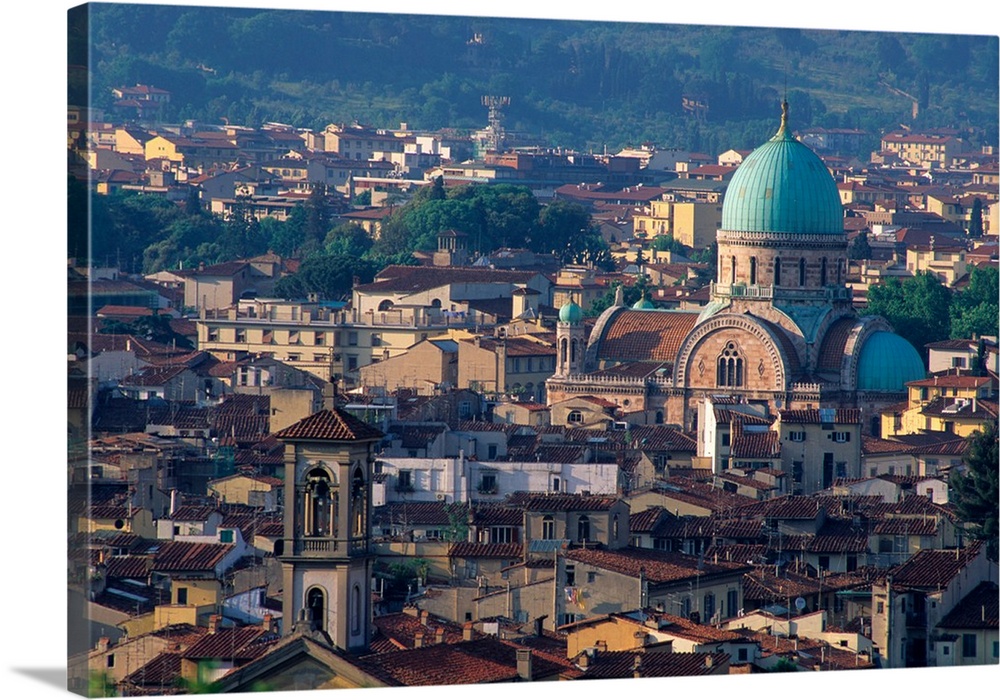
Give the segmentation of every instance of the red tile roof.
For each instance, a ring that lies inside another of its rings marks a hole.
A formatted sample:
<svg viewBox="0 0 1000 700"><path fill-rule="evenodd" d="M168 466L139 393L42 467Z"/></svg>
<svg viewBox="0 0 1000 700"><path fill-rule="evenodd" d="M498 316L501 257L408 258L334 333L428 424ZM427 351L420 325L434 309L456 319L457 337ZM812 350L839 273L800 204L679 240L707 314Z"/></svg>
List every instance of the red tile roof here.
<svg viewBox="0 0 1000 700"><path fill-rule="evenodd" d="M996 630L1000 624L1000 607L997 582L983 581L973 591L964 597L938 624L938 628L953 629L991 629Z"/></svg>
<svg viewBox="0 0 1000 700"><path fill-rule="evenodd" d="M327 409L314 414L276 433L277 438L290 441L299 440L358 441L379 439L384 436L381 431L345 412L335 409Z"/></svg>
<svg viewBox="0 0 1000 700"><path fill-rule="evenodd" d="M566 495L540 495L529 498L524 507L525 511L542 512L596 511L608 511L620 500L613 497Z"/></svg>
<svg viewBox="0 0 1000 700"><path fill-rule="evenodd" d="M608 322L598 343L598 354L601 359L616 361L643 361L674 362L681 344L696 324L700 314L693 312L669 311L654 311L623 309L616 312Z"/></svg>
<svg viewBox="0 0 1000 700"><path fill-rule="evenodd" d="M908 560L891 571L893 586L900 586L910 588L935 588L946 586L954 579L969 562L979 555L981 546L978 542L963 549L937 550L921 550Z"/></svg>
<svg viewBox="0 0 1000 700"><path fill-rule="evenodd" d="M155 552L153 569L160 572L212 571L233 548L230 544L213 544L185 541L172 541L164 544Z"/></svg>
<svg viewBox="0 0 1000 700"><path fill-rule="evenodd" d="M711 653L672 653L645 651L605 651L597 654L595 659L588 662L588 666L582 677L586 679L598 679L633 678L636 673L636 666L638 658L638 672L641 677L672 677L706 675L717 673L726 673L730 659L729 655L721 652Z"/></svg>
<svg viewBox="0 0 1000 700"><path fill-rule="evenodd" d="M782 423L821 424L820 413L820 409L797 409L795 410L779 410L779 416ZM839 408L834 410L834 424L861 424L861 413L860 409L846 408Z"/></svg>
<svg viewBox="0 0 1000 700"><path fill-rule="evenodd" d="M698 577L738 572L747 569L745 565L725 562L713 563L703 560L699 566L699 558L678 553L629 547L617 550L580 549L567 551L565 555L566 559L605 569L636 578L640 577L640 570L644 570L645 578L653 584L676 582Z"/></svg>
<svg viewBox="0 0 1000 700"><path fill-rule="evenodd" d="M506 543L484 544L468 542L459 542L451 545L448 552L448 557L465 558L515 559L520 559L523 551L522 545L518 543Z"/></svg>
<svg viewBox="0 0 1000 700"><path fill-rule="evenodd" d="M380 667L381 671L404 685L410 686L508 682L518 679L516 652L518 647L491 637L455 644L436 644L415 649L392 652L362 657L365 662ZM573 669L568 662L557 662L549 655L543 655L533 652L532 666L534 679L553 676Z"/></svg>
<svg viewBox="0 0 1000 700"><path fill-rule="evenodd" d="M273 638L277 640L276 636L260 627L246 626L247 627L221 628L216 632L205 635L202 639L187 649L181 656L185 659L206 659L233 660L253 658L259 654L259 650L250 649L252 645L263 637Z"/></svg>
<svg viewBox="0 0 1000 700"><path fill-rule="evenodd" d="M746 432L733 438L731 446L731 458L736 459L773 459L781 456L781 445L778 432L766 431L764 432ZM765 484L761 483L762 488L770 488Z"/></svg>

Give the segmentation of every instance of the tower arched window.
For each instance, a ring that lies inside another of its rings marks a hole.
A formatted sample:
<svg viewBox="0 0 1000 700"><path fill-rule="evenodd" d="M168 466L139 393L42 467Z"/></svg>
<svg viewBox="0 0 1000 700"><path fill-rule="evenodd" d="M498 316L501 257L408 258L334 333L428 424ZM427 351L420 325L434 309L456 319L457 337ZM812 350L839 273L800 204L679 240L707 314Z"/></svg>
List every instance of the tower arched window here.
<svg viewBox="0 0 1000 700"><path fill-rule="evenodd" d="M580 542L585 542L590 541L590 518L586 515L581 515L578 520L578 527L577 540Z"/></svg>
<svg viewBox="0 0 1000 700"><path fill-rule="evenodd" d="M352 477L351 489L352 533L354 537L364 537L366 525L365 518L366 505L365 498L365 482L363 473L360 467L356 467Z"/></svg>
<svg viewBox="0 0 1000 700"><path fill-rule="evenodd" d="M360 634L361 630L362 609L361 592L360 587L356 584L352 587L351 596L351 628L352 634Z"/></svg>
<svg viewBox="0 0 1000 700"><path fill-rule="evenodd" d="M336 537L336 494L329 475L324 469L313 469L307 475L307 482L304 493L303 511L304 521L304 535L308 537Z"/></svg>
<svg viewBox="0 0 1000 700"><path fill-rule="evenodd" d="M617 513L613 515L612 522L612 531L611 533L612 541L616 543L619 538L619 517Z"/></svg>
<svg viewBox="0 0 1000 700"><path fill-rule="evenodd" d="M577 359L578 347L578 341L574 338L571 342L570 363L576 363Z"/></svg>
<svg viewBox="0 0 1000 700"><path fill-rule="evenodd" d="M736 270L737 272L736 256L731 256L731 283L736 283Z"/></svg>
<svg viewBox="0 0 1000 700"><path fill-rule="evenodd" d="M569 339L565 338L560 339L559 356L559 363L560 367L565 366L567 360L568 354L568 340Z"/></svg>
<svg viewBox="0 0 1000 700"><path fill-rule="evenodd" d="M314 627L318 629L325 629L326 625L326 598L325 591L319 587L314 587L309 589L306 595L306 608L308 617L312 622Z"/></svg>
<svg viewBox="0 0 1000 700"><path fill-rule="evenodd" d="M837 273L836 271L837 279L837 284L839 285L843 283L843 259L839 258L837 260Z"/></svg>
<svg viewBox="0 0 1000 700"><path fill-rule="evenodd" d="M805 258L800 258L799 263L799 286L801 287L805 286L806 280L806 265Z"/></svg>
<svg viewBox="0 0 1000 700"><path fill-rule="evenodd" d="M724 387L741 387L744 383L744 360L735 342L729 342L717 359L717 386Z"/></svg>
<svg viewBox="0 0 1000 700"><path fill-rule="evenodd" d="M781 285L781 262L780 258L774 258L774 277L773 284L777 286Z"/></svg>
<svg viewBox="0 0 1000 700"><path fill-rule="evenodd" d="M821 261L820 280L821 286L826 286L827 282L827 258L823 257Z"/></svg>
<svg viewBox="0 0 1000 700"><path fill-rule="evenodd" d="M757 284L757 258L753 255L750 259L750 265L749 284Z"/></svg>

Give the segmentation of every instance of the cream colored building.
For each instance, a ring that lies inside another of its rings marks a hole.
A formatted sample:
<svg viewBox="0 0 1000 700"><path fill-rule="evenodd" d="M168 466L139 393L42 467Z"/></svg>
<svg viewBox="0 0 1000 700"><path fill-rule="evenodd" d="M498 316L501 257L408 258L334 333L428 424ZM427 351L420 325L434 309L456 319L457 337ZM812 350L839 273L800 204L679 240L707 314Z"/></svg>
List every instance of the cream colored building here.
<svg viewBox="0 0 1000 700"><path fill-rule="evenodd" d="M967 273L968 269L965 246L946 237L936 238L932 236L928 245L909 245L906 250L906 271L911 274L926 273L931 274L946 286L952 287L956 281Z"/></svg>
<svg viewBox="0 0 1000 700"><path fill-rule="evenodd" d="M906 406L896 405L887 407L881 414L882 437L916 434L927 431L952 433L959 437L967 437L981 428L985 422L997 419L997 386L993 377L977 377L966 375L943 375L907 383L908 394Z"/></svg>

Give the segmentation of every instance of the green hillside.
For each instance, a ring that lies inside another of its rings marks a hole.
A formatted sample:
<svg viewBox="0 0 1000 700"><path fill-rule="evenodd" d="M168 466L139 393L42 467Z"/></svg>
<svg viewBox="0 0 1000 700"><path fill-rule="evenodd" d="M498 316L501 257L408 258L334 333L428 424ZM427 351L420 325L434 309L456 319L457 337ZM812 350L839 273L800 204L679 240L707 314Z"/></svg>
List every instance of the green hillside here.
<svg viewBox="0 0 1000 700"><path fill-rule="evenodd" d="M998 126L998 43L996 37L613 23L181 7L91 4L90 54L94 106L111 108L110 87L146 82L174 93L167 119L259 125L269 120L320 129L329 123L357 121L380 127L395 127L402 121L417 129L482 128L487 120L482 95L508 95L512 100L504 115L507 130L538 143L581 149L613 149L642 142L712 152L731 147L750 148L772 133L780 99L787 89L795 126L859 127L876 134L904 123L915 128L954 127L975 145L994 141ZM696 97L710 107L700 119L682 108L682 96Z"/></svg>

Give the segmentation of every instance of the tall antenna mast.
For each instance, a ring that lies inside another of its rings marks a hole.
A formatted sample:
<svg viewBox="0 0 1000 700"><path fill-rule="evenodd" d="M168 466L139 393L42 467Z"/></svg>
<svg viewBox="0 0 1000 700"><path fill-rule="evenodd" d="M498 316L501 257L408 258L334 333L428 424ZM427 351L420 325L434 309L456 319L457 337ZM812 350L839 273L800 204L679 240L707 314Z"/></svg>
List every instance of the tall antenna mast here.
<svg viewBox="0 0 1000 700"><path fill-rule="evenodd" d="M482 105L488 108L487 146L487 150L495 152L501 152L504 146L505 136L501 121L503 116L501 108L510 105L510 96L493 96L485 95L481 97Z"/></svg>

